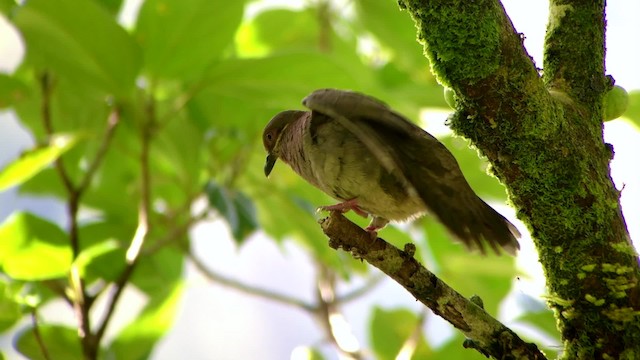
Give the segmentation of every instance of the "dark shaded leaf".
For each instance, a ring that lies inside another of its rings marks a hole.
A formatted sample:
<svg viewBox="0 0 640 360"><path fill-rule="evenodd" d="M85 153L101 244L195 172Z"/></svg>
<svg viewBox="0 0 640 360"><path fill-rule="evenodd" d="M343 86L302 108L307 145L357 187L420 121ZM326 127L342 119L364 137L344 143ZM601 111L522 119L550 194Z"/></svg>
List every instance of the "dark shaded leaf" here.
<svg viewBox="0 0 640 360"><path fill-rule="evenodd" d="M82 353L76 329L71 328L58 325L40 325L38 328L41 337L51 359L82 359ZM45 360L32 328L30 326L16 335L15 345L17 350L23 355L32 360Z"/></svg>
<svg viewBox="0 0 640 360"><path fill-rule="evenodd" d="M255 207L251 199L247 197L244 193L234 189L229 189L218 184L216 182L210 181L206 186L205 190L208 197L210 206L217 210L220 215L226 220L237 243L242 244L245 239L258 228Z"/></svg>

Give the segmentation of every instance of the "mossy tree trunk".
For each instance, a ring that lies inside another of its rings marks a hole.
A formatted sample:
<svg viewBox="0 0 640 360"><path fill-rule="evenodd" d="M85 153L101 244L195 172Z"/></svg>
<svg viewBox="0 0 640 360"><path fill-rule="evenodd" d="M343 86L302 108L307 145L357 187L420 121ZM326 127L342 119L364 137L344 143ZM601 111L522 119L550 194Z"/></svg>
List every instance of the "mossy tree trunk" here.
<svg viewBox="0 0 640 360"><path fill-rule="evenodd" d="M604 142L601 104L602 96L613 84L612 78L605 76L605 1L551 1L544 56L544 75L540 75L523 46L521 34L517 33L500 2L496 0L453 1L399 0L400 6L410 12L416 24L419 38L440 82L454 90L458 107L450 120L454 131L470 140L490 161L492 171L505 185L521 220L528 226L538 251L546 277L550 306L555 312L564 344L563 359L640 359L640 301L638 256L631 243L619 203L619 194L610 177L609 163L613 155L613 146Z"/></svg>

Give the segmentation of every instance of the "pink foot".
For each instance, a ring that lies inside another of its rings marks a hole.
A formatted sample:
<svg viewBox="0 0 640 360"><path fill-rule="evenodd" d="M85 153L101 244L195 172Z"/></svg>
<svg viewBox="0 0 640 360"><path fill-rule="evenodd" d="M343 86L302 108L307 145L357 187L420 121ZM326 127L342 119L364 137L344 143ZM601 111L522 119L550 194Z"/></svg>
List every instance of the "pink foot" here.
<svg viewBox="0 0 640 360"><path fill-rule="evenodd" d="M378 238L377 237L377 231L383 228L387 225L389 221L386 219L379 217L374 217L371 222L365 229L365 231L369 232L371 235L372 239Z"/></svg>
<svg viewBox="0 0 640 360"><path fill-rule="evenodd" d="M363 217L368 217L368 213L364 211L358 206L356 197L354 198L337 204L325 206L321 206L317 209L327 211L338 211L344 213L350 210L354 211L357 214Z"/></svg>

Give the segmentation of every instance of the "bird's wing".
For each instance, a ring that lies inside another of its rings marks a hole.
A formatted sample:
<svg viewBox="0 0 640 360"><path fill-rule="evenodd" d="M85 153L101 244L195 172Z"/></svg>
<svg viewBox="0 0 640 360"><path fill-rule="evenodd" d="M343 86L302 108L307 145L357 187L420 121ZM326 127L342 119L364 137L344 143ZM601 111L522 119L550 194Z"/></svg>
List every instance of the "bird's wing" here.
<svg viewBox="0 0 640 360"><path fill-rule="evenodd" d="M325 115L338 122L357 137L379 161L383 167L403 185L409 194L420 199L431 214L436 216L451 232L468 246L478 248L484 253L483 239L498 252L498 243L507 249L511 247L517 248L515 227L481 200L470 187L463 175L456 160L446 147L434 137L402 116L396 113L385 104L375 99L359 93L332 89L322 89L314 92L303 100L303 104L312 110Z"/></svg>
<svg viewBox="0 0 640 360"><path fill-rule="evenodd" d="M339 123L358 138L378 160L385 170L394 175L403 185L411 195L419 197L416 187L409 180L400 165L401 157L396 148L390 144L379 129L381 127L398 133L402 136L411 137L419 136L424 131L400 115L394 112L385 104L373 98L360 93L333 89L321 89L313 92L303 100L303 104L310 109L325 115Z"/></svg>

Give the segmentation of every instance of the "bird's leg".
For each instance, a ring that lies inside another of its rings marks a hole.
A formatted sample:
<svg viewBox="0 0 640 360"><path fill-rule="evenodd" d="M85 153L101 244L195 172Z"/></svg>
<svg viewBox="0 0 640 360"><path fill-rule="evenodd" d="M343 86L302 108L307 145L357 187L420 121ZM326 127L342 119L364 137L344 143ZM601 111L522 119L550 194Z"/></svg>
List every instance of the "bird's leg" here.
<svg viewBox="0 0 640 360"><path fill-rule="evenodd" d="M357 214L363 217L368 217L368 214L359 207L357 202L357 198L354 198L337 204L325 206L321 206L317 209L327 211L338 211L344 213L350 210L354 211Z"/></svg>
<svg viewBox="0 0 640 360"><path fill-rule="evenodd" d="M390 221L386 219L381 217L374 216L371 222L365 229L365 231L369 232L372 238L373 239L377 238L377 231L385 227L389 222Z"/></svg>

